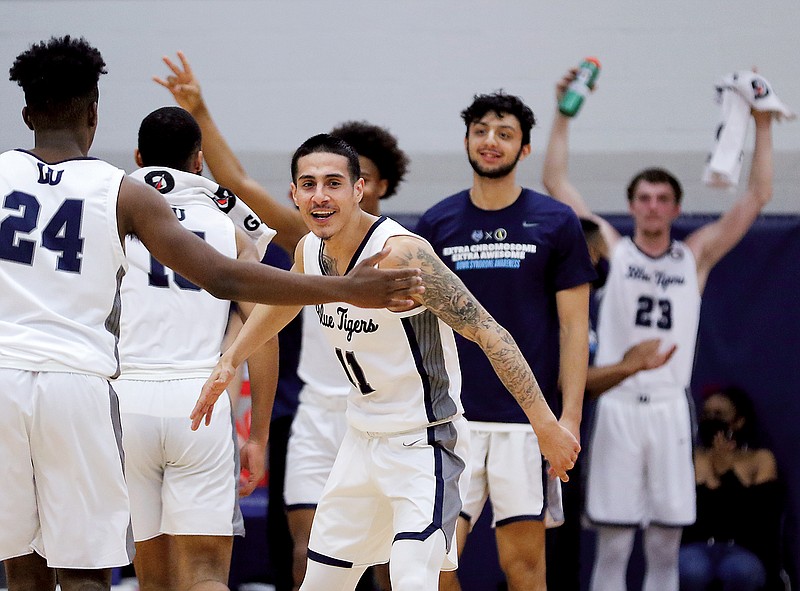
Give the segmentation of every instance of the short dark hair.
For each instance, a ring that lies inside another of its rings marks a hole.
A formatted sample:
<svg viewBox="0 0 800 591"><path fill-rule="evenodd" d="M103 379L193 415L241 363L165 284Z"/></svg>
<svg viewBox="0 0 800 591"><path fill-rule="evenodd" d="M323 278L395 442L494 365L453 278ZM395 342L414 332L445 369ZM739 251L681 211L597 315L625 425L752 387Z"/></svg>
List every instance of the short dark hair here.
<svg viewBox="0 0 800 591"><path fill-rule="evenodd" d="M360 164L356 150L341 138L329 134L323 133L311 137L301 144L294 153L291 162L291 173L293 182L297 183L298 162L300 158L315 153L330 153L344 156L348 161L348 172L352 183L355 183L361 176Z"/></svg>
<svg viewBox="0 0 800 591"><path fill-rule="evenodd" d="M650 183L664 183L669 184L672 188L676 198L676 203L680 203L683 195L682 186L676 177L663 168L651 167L643 170L636 174L630 182L627 188L627 198L630 203L633 199L635 190L639 182L643 180Z"/></svg>
<svg viewBox="0 0 800 591"><path fill-rule="evenodd" d="M63 37L52 37L48 40L31 45L29 49L17 56L9 72L9 79L23 88L29 116L35 125L51 129L59 129L75 124L93 102L99 100L98 83L100 75L107 73L105 63L99 51L82 38L76 39L68 35Z"/></svg>
<svg viewBox="0 0 800 591"><path fill-rule="evenodd" d="M509 114L515 116L520 124L522 132L522 146L530 144L530 133L536 122L534 114L530 108L517 96L507 94L500 90L490 94L475 95L472 104L461 112L461 117L466 124L468 136L470 125L479 120L489 112L493 112L499 117Z"/></svg>
<svg viewBox="0 0 800 591"><path fill-rule="evenodd" d="M405 153L399 148L396 138L386 129L369 123L365 121L348 121L338 125L331 130L331 135L341 138L353 147L357 153L373 162L378 169L382 179L387 180L387 191L380 199L387 198L395 194L398 186L403 179L408 169L409 159Z"/></svg>
<svg viewBox="0 0 800 591"><path fill-rule="evenodd" d="M167 106L155 110L145 117L140 125L138 133L138 148L142 161L143 166L162 166L184 171L188 171L192 161L201 148L202 135L200 127L192 115L183 108L175 106Z"/></svg>

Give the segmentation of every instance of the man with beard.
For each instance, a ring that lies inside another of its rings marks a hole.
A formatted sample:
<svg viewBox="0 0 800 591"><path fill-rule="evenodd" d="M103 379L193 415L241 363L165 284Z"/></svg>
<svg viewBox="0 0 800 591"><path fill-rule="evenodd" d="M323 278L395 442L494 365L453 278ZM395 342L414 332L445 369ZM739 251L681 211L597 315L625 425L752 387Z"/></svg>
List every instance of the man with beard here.
<svg viewBox="0 0 800 591"><path fill-rule="evenodd" d="M466 126L465 147L473 172L473 187L453 195L426 211L415 231L430 241L436 252L499 323L507 327L533 369L551 408L561 407L559 422L578 438L588 359L588 288L596 276L578 218L569 208L542 194L521 187L516 180L516 164L531 153L530 132L536 119L520 98L499 92L480 96L461 114ZM500 563L511 590L545 590L545 517L560 522L560 490L557 480L549 477L534 433L514 401L480 353L479 347L456 335L463 376L462 400L472 433L471 480L458 528L459 551L463 548L468 531L480 515L490 490ZM440 589L459 589L459 582L453 573L443 573Z"/></svg>

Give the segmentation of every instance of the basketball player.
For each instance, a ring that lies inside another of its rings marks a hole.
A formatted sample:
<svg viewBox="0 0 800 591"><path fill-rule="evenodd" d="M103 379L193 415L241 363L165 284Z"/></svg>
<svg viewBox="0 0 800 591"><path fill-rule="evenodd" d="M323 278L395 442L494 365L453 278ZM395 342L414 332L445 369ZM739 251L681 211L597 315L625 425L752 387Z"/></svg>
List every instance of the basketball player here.
<svg viewBox="0 0 800 591"><path fill-rule="evenodd" d="M238 465L228 397L221 399L216 426L198 436L184 419L196 400L196 393L218 358L231 304L216 298L160 265L140 242L128 236L125 246L130 268L122 283L122 314L120 348L121 377L113 383L119 398L134 540L136 544L135 569L141 591L180 589L227 589L233 537L244 533L237 495ZM259 262L260 257L254 241L223 212L218 203L228 209L235 198L202 176L201 130L190 114L180 107L163 107L147 115L140 125L135 160L140 167L132 176L160 190L182 224L226 256ZM251 380L252 416L250 435L242 450L243 465L250 472L249 481L239 494L249 494L264 474L269 421L278 373L277 339L272 339L260 353L247 360L254 376ZM242 302L238 309L250 309L252 304ZM264 228L258 219L250 228ZM255 377L267 375L267 384Z"/></svg>
<svg viewBox="0 0 800 591"><path fill-rule="evenodd" d="M596 277L578 219L569 208L547 196L519 186L516 179L517 164L531 153L530 136L535 120L531 109L518 97L500 92L478 96L461 115L466 127L464 144L473 173L473 187L446 198L424 213L416 231L430 242L438 255L513 336L531 366L551 407L561 408L560 421L578 439L588 359L588 310L589 284ZM475 343L456 337L464 375L463 400L472 435L470 491L459 524L458 544L464 548L468 533L482 512L487 497L491 497L500 566L512 591L546 589L545 520L549 516L555 525L562 521L559 482L547 481L534 431ZM450 591L461 589L455 572L443 574L441 588Z"/></svg>
<svg viewBox="0 0 800 591"><path fill-rule="evenodd" d="M136 235L163 264L220 298L293 304L347 299L379 306L403 304L410 293L420 291L419 278L403 269L381 273L372 268L386 253L372 259L359 270L360 280L305 277L227 258L182 226L159 192L127 177L122 170L87 156L97 128L98 81L106 66L99 51L83 40L65 36L35 44L15 58L9 77L23 88L26 103L21 117L34 134L35 147L31 151L13 150L0 154L0 310L0 394L4 411L0 419L3 440L0 476L6 490L0 497L0 559L4 560L10 589L39 590L55 589L56 573L62 590L109 589L111 568L129 564L132 557L129 504L124 478L117 399L107 380L118 375L119 285L127 266L123 248L125 235Z"/></svg>
<svg viewBox="0 0 800 591"><path fill-rule="evenodd" d="M535 428L555 474L565 479L580 450L576 438L554 418L528 366L508 333L500 327L435 255L427 243L389 219L369 214L357 207L364 191L357 154L347 143L325 133L306 140L292 158L292 194L311 233L300 242L295 254L294 271L316 275L344 275L358 260L391 244L393 255L386 263L391 267L420 266L427 289L415 299L415 305L402 312L373 312L345 304L317 306L318 320L352 386L347 409L348 428L316 512L309 545L307 572L300 590L353 589L367 565L389 561L393 591L436 590L440 569L455 568L454 524L460 510L468 435L459 400L460 375L451 326L479 343ZM243 359L299 312L299 308L258 306L207 382L192 416L194 426L208 422L215 402Z"/></svg>
<svg viewBox="0 0 800 591"><path fill-rule="evenodd" d="M646 560L645 591L672 591L678 589L678 554L682 528L695 520L695 488L692 461L692 437L687 393L692 369L702 293L711 269L744 235L772 196L772 161L771 114L755 112L755 148L746 192L717 220L694 231L684 241L672 240L669 229L680 213L682 190L678 179L661 168L648 168L635 175L628 186L627 197L634 224L633 238L623 237L604 219L593 214L567 176L569 119L556 111L543 172L543 183L554 197L572 206L578 215L596 221L610 249L610 269L599 311L597 365L619 362L628 347L650 338L661 339L664 349L676 347L674 354L663 367L638 372L599 397L589 455L589 467L586 514L598 527L597 551L592 579L593 591L623 589L636 527L643 527ZM572 70L556 85L559 98L576 73Z"/></svg>
<svg viewBox="0 0 800 591"><path fill-rule="evenodd" d="M315 511L347 427L344 413L350 385L342 372L338 361L329 349L313 307L303 309L302 344L297 372L304 383L296 416L293 421L287 456L284 495L293 545L292 569L295 589L299 588L305 572L308 540ZM230 187L272 224L278 232L274 241L293 253L298 242L308 231L299 210L275 199L267 190L248 175L217 127L203 98L197 78L184 54L178 51L179 65L167 58L163 59L171 73L166 79L156 78L157 82L169 90L178 104L195 114L203 132L204 150L211 172L217 180ZM360 208L373 215L379 215L381 201L394 195L407 170L408 158L398 146L397 141L386 129L364 122L349 121L336 126L330 133L347 142L358 152L364 187ZM375 573L379 588L388 590L388 572L380 566ZM272 503L269 510L279 507L278 503ZM274 481L271 461L270 480Z"/></svg>

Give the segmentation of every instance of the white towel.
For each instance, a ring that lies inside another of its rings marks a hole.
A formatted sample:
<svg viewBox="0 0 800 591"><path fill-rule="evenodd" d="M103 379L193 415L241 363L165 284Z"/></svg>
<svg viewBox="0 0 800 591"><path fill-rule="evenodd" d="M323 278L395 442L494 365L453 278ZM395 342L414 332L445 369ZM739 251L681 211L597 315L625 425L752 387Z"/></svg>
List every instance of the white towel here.
<svg viewBox="0 0 800 591"><path fill-rule="evenodd" d="M194 199L198 196L202 197L201 203L206 203L210 206L215 206L230 217L234 224L244 230L255 241L259 258L263 258L268 245L276 234L275 230L264 224L252 210L231 191L203 176L165 167L146 167L135 170L129 176L152 186L163 194L169 194L171 199L179 198Z"/></svg>
<svg viewBox="0 0 800 591"><path fill-rule="evenodd" d="M747 133L751 109L773 112L776 118L794 119L796 115L778 98L768 81L753 71L739 71L725 76L716 87L716 100L721 106L721 117L716 129L714 145L706 163L702 178L703 182L710 186L733 189L738 185L743 159L743 148Z"/></svg>

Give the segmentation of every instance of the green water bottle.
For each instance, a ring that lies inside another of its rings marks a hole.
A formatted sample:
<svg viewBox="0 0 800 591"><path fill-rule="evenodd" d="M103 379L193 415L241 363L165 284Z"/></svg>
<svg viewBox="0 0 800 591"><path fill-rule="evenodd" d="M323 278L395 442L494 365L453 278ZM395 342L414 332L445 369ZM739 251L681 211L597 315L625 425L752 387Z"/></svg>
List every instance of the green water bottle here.
<svg viewBox="0 0 800 591"><path fill-rule="evenodd" d="M571 82L558 104L559 111L566 116L573 117L579 110L585 98L593 87L599 75L601 66L599 61L593 57L589 57L584 59L580 66L575 79Z"/></svg>

